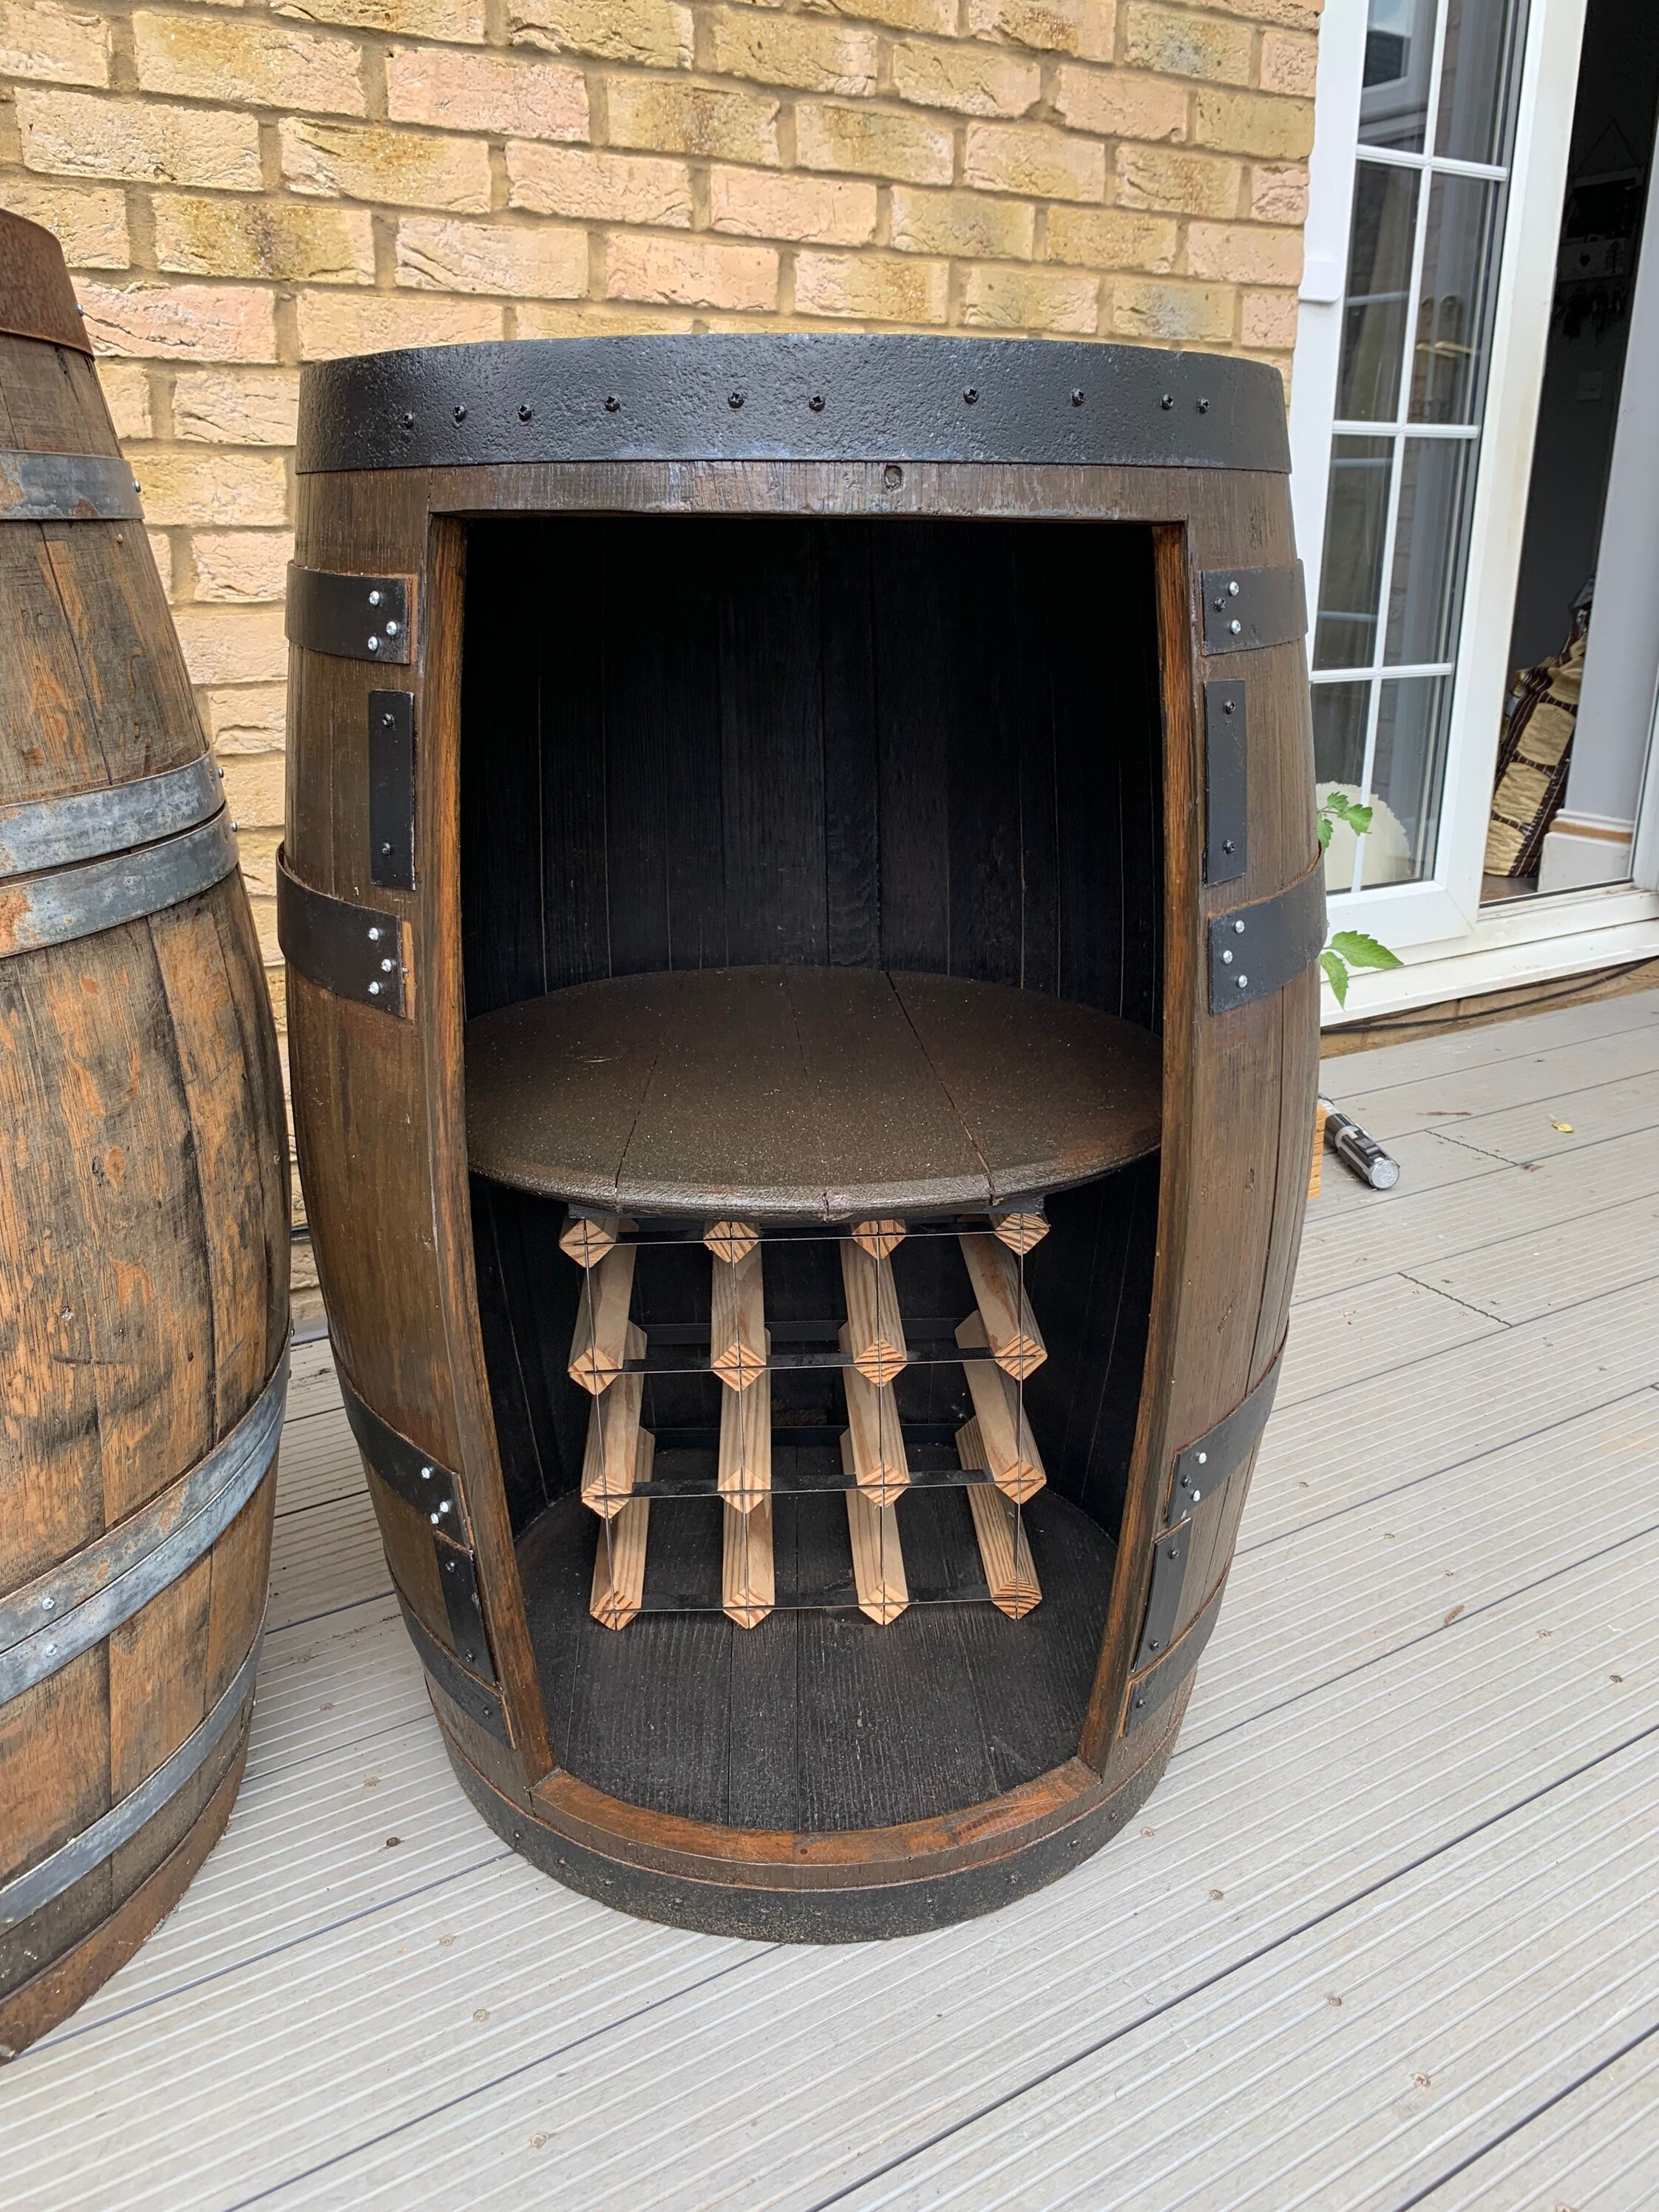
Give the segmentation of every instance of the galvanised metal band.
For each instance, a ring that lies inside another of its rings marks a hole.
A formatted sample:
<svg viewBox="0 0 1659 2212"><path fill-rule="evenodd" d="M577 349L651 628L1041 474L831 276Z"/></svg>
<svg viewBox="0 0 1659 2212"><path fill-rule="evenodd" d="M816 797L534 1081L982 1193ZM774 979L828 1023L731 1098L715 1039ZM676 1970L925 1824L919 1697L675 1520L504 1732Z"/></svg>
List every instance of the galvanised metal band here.
<svg viewBox="0 0 1659 2212"><path fill-rule="evenodd" d="M141 520L142 514L138 488L129 465L119 457L0 449L0 521Z"/></svg>
<svg viewBox="0 0 1659 2212"><path fill-rule="evenodd" d="M1290 459L1281 379L1261 363L1115 345L1054 342L1038 344L902 335L711 335L503 342L415 349L310 365L302 378L296 464L301 472L613 460L915 461L1131 465L1288 471Z"/></svg>
<svg viewBox="0 0 1659 2212"><path fill-rule="evenodd" d="M81 791L0 808L0 878L72 866L133 849L176 835L211 817L223 804L219 771L206 754L179 768L106 787Z"/></svg>
<svg viewBox="0 0 1659 2212"><path fill-rule="evenodd" d="M237 1516L268 1472L276 1455L286 1397L289 1361L286 1352L252 1408L219 1444L159 1497L50 1571L0 1601L0 1707L60 1668L129 1620L204 1554Z"/></svg>
<svg viewBox="0 0 1659 2212"><path fill-rule="evenodd" d="M238 854L228 822L223 811L191 831L147 848L59 872L0 884L0 959L78 939L164 909L211 888L235 868Z"/></svg>
<svg viewBox="0 0 1659 2212"><path fill-rule="evenodd" d="M204 1720L146 1780L89 1826L39 1863L0 1888L0 1933L15 1927L59 1896L100 1865L179 1794L206 1761L251 1699L263 1635L263 1621L246 1656L222 1698Z"/></svg>

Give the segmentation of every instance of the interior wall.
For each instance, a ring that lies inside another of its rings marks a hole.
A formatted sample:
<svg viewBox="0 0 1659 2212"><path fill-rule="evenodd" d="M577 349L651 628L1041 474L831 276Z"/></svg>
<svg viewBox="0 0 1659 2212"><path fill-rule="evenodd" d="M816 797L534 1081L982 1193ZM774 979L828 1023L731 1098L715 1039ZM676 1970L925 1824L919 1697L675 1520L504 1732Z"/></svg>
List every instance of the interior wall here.
<svg viewBox="0 0 1659 2212"><path fill-rule="evenodd" d="M1059 994L1156 1029L1160 1022L1163 737L1151 532L1133 526L557 517L471 526L467 563L460 791L464 958L469 1015L602 976L696 966L781 963L924 969ZM1110 1531L1118 1527L1139 1396L1157 1239L1157 1157L1050 1201L1051 1233L1029 1257L1027 1279L1050 1352L1026 1396L1052 1484ZM589 1401L564 1372L581 1278L557 1246L561 1206L474 1177L472 1210L481 1316L510 1511L519 1531L578 1482ZM836 1248L829 1240L766 1248L768 1324L836 1322L843 1310ZM641 1254L634 1316L647 1330L708 1325L709 1261L700 1246ZM710 1375L651 1379L643 1411L665 1473L677 1450L713 1455L722 1385ZM895 1256L902 1310L955 1324L974 1303L955 1238L915 1237ZM971 1411L959 1362L907 1370L895 1389L916 1449L956 1466L955 1430ZM774 1422L834 1446L846 1412L836 1370L777 1376Z"/></svg>
<svg viewBox="0 0 1659 2212"><path fill-rule="evenodd" d="M1540 405L1510 661L1511 670L1529 667L1560 651L1569 635L1574 602L1595 568L1630 332L1629 313L1598 330L1592 323L1570 336L1561 313L1568 295L1559 287ZM1616 133L1627 142L1638 163L1651 167L1659 101L1659 13L1648 0L1589 0L1569 167L1569 198L1573 180L1624 165ZM1633 296L1635 268L1631 266L1628 288Z"/></svg>
<svg viewBox="0 0 1659 2212"><path fill-rule="evenodd" d="M1048 992L1157 1028L1161 1000L1161 735L1151 532L1141 527L1037 523L560 517L472 526L469 535L461 811L465 972L469 1014L598 977L687 967L781 963L925 969Z"/></svg>

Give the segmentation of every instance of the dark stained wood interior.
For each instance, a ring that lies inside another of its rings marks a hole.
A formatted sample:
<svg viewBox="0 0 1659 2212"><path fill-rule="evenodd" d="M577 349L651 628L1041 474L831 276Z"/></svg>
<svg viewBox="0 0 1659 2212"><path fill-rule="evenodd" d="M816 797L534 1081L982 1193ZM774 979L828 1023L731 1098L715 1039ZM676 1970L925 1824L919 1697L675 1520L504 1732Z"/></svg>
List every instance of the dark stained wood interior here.
<svg viewBox="0 0 1659 2212"><path fill-rule="evenodd" d="M619 1636L589 1618L586 1596L601 1525L573 1498L544 1517L520 1544L520 1560L551 1724L570 1769L596 1787L649 1809L726 1825L820 1832L897 1824L982 1802L1035 1779L1070 1756L1087 1700L1112 1577L1113 1547L1098 1528L1065 1500L1043 1492L1024 1510L1045 1601L1017 1623L982 1602L915 1606L882 1629L854 1611L793 1611L792 1595L850 1576L846 1514L840 1496L779 1499L774 1507L779 1609L751 1630L715 1613L643 1615ZM979 1570L962 1492L919 1491L900 1502L899 1522L911 1583L946 1585ZM720 1504L699 1499L653 1505L648 1575L720 1589Z"/></svg>
<svg viewBox="0 0 1659 2212"><path fill-rule="evenodd" d="M1079 525L564 517L469 525L460 744L461 901L476 1267L504 1480L517 1531L577 1484L589 1401L564 1373L581 1278L556 1245L562 1209L532 1191L657 1212L743 1206L761 1218L846 1219L861 1210L948 1209L1049 1188L1051 1233L1025 1264L1051 1357L1027 1385L1027 1405L1055 1489L1115 1533L1134 1435L1156 1244L1162 872L1160 717L1150 530ZM842 1313L836 1254L830 1243L767 1248L768 1318L822 1324ZM635 1273L634 1316L644 1328L708 1320L708 1255L647 1248ZM956 1323L975 1306L954 1238L911 1237L894 1258L904 1311ZM713 1433L720 1384L694 1375L650 1378L644 1417L671 1471L677 1440ZM902 1416L940 1451L972 1411L959 1364L912 1369L896 1384ZM775 1376L775 1420L836 1435L846 1419L838 1376ZM742 1154L746 1189L720 1182L722 1163ZM874 1049L884 1018L905 1048ZM1053 1180L1028 1175L1036 1148Z"/></svg>
<svg viewBox="0 0 1659 2212"><path fill-rule="evenodd" d="M1157 1030L1161 1022L1161 735L1151 530L1044 522L562 516L469 525L461 775L464 960L468 1015L603 976L772 963L924 970L1041 990Z"/></svg>

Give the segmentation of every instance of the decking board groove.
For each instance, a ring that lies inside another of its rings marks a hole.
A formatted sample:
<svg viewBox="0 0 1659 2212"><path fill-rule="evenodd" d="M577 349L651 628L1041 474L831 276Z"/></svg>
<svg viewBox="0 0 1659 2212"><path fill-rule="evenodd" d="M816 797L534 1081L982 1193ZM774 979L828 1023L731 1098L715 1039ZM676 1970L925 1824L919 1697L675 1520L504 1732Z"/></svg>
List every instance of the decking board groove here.
<svg viewBox="0 0 1659 2212"><path fill-rule="evenodd" d="M1284 1392L1267 1437L1230 1590L1175 1761L1132 1832L1060 1885L988 1919L901 1944L817 1952L732 1943L628 1921L549 1883L489 1836L454 1787L388 1584L325 1344L297 1347L279 1492L274 1591L246 1779L227 1835L166 1925L84 2008L5 2073L0 2136L9 2212L192 2212L564 2200L592 2212L789 2212L1133 2203L1137 2212L1516 2211L1524 2203L1647 2207L1659 2155L1659 1912L1646 1872L1659 1801L1659 1285L1650 1267L1659 1127L1632 1120L1643 1068L1659 1068L1659 992L1346 1058L1326 1069L1328 1091L1407 1122L1399 1190L1366 1194L1332 1161L1310 1221ZM1529 1117L1573 1121L1518 1165Z"/></svg>

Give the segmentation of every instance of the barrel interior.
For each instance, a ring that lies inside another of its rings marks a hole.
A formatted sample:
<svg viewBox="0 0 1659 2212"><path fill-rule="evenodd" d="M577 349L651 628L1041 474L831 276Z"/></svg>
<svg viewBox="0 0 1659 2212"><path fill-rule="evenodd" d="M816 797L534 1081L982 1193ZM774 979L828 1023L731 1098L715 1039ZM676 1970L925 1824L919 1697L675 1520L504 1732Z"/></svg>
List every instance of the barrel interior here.
<svg viewBox="0 0 1659 2212"><path fill-rule="evenodd" d="M712 969L866 970L963 979L1110 1016L1155 1038L1163 994L1163 729L1152 529L1126 523L629 515L472 520L467 526L459 775L462 942L468 1020L605 979ZM474 1170L471 1188L482 1332L506 1486L551 1732L561 1765L606 1791L661 1810L765 1827L863 1826L927 1816L995 1796L1063 1761L1074 1748L1102 1638L1141 1388L1158 1218L1156 1126L1111 1171L1045 1191L1047 1234L1014 1261L1048 1355L1012 1388L1047 1479L1017 1510L1042 1584L1042 1602L1016 1615L986 1602L958 1436L976 1410L953 1333L976 1298L949 1209L918 1204L890 1264L913 1356L883 1395L915 1482L896 1506L910 1603L884 1626L848 1601L848 1505L837 1481L848 1413L842 1370L808 1360L769 1374L775 1605L751 1627L721 1610L722 1503L705 1492L717 1466L726 1385L708 1368L712 1268L697 1221L641 1220L630 1313L653 1351L637 1418L655 1441L646 1610L617 1633L592 1618L595 1558L620 1530L582 1506L584 1452L597 1401L566 1370L592 1277L560 1249L568 1214L559 1195ZM765 1317L775 1346L832 1353L844 1311L841 1225L796 1224L763 1243ZM845 1069L846 1116L880 1121L881 1070ZM975 1073L1013 1097L1030 1072L994 1061ZM881 1755L848 1757L868 1721Z"/></svg>

